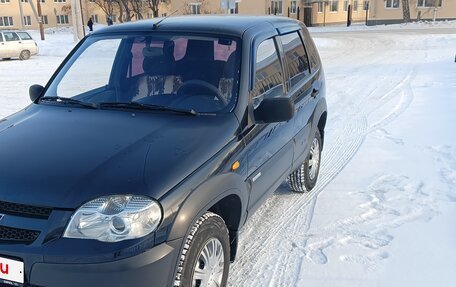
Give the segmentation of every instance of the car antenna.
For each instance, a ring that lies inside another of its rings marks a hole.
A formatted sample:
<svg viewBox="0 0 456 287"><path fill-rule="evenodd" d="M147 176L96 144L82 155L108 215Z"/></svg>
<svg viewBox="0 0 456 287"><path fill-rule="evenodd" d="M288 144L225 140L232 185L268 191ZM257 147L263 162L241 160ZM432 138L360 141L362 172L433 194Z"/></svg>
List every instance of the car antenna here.
<svg viewBox="0 0 456 287"><path fill-rule="evenodd" d="M166 16L162 19L158 21L159 22L153 24L153 30L156 30L158 27L160 23L161 23L169 17L170 17L176 13L180 10L182 9L180 8L176 10L170 14Z"/></svg>

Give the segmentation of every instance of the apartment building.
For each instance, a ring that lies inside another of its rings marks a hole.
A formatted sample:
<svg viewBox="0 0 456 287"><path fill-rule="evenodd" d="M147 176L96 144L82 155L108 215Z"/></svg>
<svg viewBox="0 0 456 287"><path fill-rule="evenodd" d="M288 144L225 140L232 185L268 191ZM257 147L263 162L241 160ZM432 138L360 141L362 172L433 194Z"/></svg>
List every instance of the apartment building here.
<svg viewBox="0 0 456 287"><path fill-rule="evenodd" d="M412 21L427 20L433 20L434 18L437 20L456 20L456 0L409 0L409 5L410 17ZM370 8L370 13L368 25L403 23L403 5L402 0L382 0L380 1L372 1L372 4Z"/></svg>
<svg viewBox="0 0 456 287"><path fill-rule="evenodd" d="M159 0L159 16L190 14L232 14L255 15L276 15L289 17L302 21L308 26L317 26L339 24L345 24L349 18L353 23L360 22L370 25L398 23L403 22L403 0ZM0 29L38 29L37 17L29 1L33 1L35 9L38 0L0 0ZM411 20L437 20L456 19L456 0L408 0ZM70 0L40 0L42 12L42 21L45 28L72 25ZM95 23L106 24L108 15L116 23L127 20L125 13L121 13L118 7L114 4L109 7L99 7L103 0L81 0L82 5L84 24L91 16ZM131 20L135 20L153 17L152 12L146 0L141 2L141 16L130 11ZM109 0L104 3L113 3Z"/></svg>

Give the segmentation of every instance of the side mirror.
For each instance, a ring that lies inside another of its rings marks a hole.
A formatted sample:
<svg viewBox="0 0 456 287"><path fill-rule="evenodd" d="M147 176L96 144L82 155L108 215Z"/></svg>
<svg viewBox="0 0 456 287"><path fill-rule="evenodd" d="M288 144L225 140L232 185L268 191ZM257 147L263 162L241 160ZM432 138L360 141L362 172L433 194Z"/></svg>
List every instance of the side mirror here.
<svg viewBox="0 0 456 287"><path fill-rule="evenodd" d="M29 95L32 102L35 102L39 97L43 91L44 89L44 87L40 85L31 85L29 89Z"/></svg>
<svg viewBox="0 0 456 287"><path fill-rule="evenodd" d="M263 100L254 112L255 122L260 123L267 123L284 122L289 120L293 118L295 111L295 107L293 102L289 98L283 97L279 97L277 98L267 98Z"/></svg>

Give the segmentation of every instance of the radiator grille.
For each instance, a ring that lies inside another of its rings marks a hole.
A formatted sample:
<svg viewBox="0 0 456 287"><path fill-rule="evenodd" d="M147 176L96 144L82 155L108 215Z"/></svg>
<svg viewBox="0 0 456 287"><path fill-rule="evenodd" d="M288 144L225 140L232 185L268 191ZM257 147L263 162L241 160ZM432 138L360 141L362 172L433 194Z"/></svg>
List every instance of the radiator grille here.
<svg viewBox="0 0 456 287"><path fill-rule="evenodd" d="M40 233L39 231L15 228L3 226L0 226L0 243L19 243L30 244L34 242L38 237Z"/></svg>
<svg viewBox="0 0 456 287"><path fill-rule="evenodd" d="M0 213L12 215L14 215L26 217L31 217L47 219L50 215L52 211L52 209L50 208L33 206L21 204L12 203L8 202L0 201Z"/></svg>

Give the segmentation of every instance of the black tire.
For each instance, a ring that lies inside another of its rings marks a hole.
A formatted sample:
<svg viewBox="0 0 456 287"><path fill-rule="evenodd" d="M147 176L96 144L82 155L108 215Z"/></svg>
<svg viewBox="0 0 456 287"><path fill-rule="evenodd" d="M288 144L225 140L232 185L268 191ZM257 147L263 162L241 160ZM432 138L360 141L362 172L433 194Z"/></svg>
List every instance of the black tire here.
<svg viewBox="0 0 456 287"><path fill-rule="evenodd" d="M219 216L211 212L206 212L203 216L199 218L192 228L184 243L184 246L180 256L175 279L174 287L192 287L194 278L195 269L205 267L200 265L204 263L201 259L203 251L206 246L212 242L219 242L223 251L220 257L224 260L219 266L223 265L222 278L219 287L226 287L228 277L230 260L230 250L228 230L223 219ZM197 283L202 284L197 287L206 287L200 279ZM207 269L211 271L215 269Z"/></svg>
<svg viewBox="0 0 456 287"><path fill-rule="evenodd" d="M21 51L21 52L19 56L20 60L28 60L30 57L31 56L30 51L26 50L25 50Z"/></svg>
<svg viewBox="0 0 456 287"><path fill-rule="evenodd" d="M321 136L319 130L317 130L313 139L311 143L311 148L308 155L305 160L297 170L290 174L287 180L289 186L292 191L297 192L303 193L311 191L316 185L319 173L321 160L321 153L322 141ZM319 151L311 151L315 144L317 145ZM318 155L317 164L315 164L316 155Z"/></svg>

